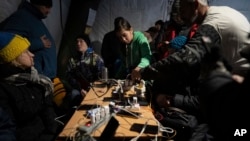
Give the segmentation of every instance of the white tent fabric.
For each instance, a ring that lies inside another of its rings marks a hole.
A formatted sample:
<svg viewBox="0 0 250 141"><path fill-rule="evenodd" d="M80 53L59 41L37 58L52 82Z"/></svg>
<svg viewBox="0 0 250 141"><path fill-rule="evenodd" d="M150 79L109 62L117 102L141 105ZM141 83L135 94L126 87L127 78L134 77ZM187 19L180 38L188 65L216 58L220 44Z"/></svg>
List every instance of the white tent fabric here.
<svg viewBox="0 0 250 141"><path fill-rule="evenodd" d="M7 17L13 13L18 7L18 6L22 0L1 0L0 3L0 22L1 22Z"/></svg>

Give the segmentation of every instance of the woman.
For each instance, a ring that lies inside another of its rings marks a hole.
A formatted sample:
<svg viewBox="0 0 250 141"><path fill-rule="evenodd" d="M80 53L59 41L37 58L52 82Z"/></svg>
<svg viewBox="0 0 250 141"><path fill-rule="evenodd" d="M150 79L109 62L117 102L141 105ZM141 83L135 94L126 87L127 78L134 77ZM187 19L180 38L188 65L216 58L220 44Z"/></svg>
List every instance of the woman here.
<svg viewBox="0 0 250 141"><path fill-rule="evenodd" d="M53 140L56 134L57 126L55 119L56 115L55 115L52 102L52 98L53 86L51 81L48 77L38 74L34 66L34 60L33 62L34 55L28 50L30 43L27 39L17 35L5 32L0 32L0 98L0 107L8 114L15 125L15 136L16 140L21 141L40 141L44 140L49 141ZM12 128L10 127L4 127L7 128Z"/></svg>
<svg viewBox="0 0 250 141"><path fill-rule="evenodd" d="M122 52L121 65L117 72L116 77L118 79L122 79L126 78L128 74L129 74L134 70L138 70L139 68L143 68L147 66L151 63L152 54L151 51L150 46L147 39L142 32L136 31L134 31L130 24L126 19L122 18L120 18L115 24L115 31L120 40L126 44L126 48L122 48L121 51Z"/></svg>

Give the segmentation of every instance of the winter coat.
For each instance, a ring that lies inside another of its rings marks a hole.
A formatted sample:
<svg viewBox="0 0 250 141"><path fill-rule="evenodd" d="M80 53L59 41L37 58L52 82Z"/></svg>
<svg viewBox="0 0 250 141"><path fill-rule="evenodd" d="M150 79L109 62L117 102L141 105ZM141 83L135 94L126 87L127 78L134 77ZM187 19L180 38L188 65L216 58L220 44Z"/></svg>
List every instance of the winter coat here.
<svg viewBox="0 0 250 141"><path fill-rule="evenodd" d="M6 83L3 79L13 74L17 74L24 71L13 67L10 71L6 71L5 68L8 69L8 68L1 66L0 73L1 71L0 82L0 105L9 115L11 119L14 123L16 129L15 136L18 141L52 141L55 137L58 125L55 119L56 116L53 108L52 99L52 94L45 97L45 90L43 86L38 84L32 83L31 82L14 84ZM10 126L5 128L11 128Z"/></svg>
<svg viewBox="0 0 250 141"><path fill-rule="evenodd" d="M142 32L136 31L134 31L133 36L132 42L125 47L127 48L122 48L122 56L120 64L120 68L118 70L116 74L116 78L121 79L127 78L126 77L126 75L130 73L131 73L132 70L137 67L144 68L150 64L152 60L152 53L147 39Z"/></svg>
<svg viewBox="0 0 250 141"><path fill-rule="evenodd" d="M39 73L44 75L50 78L54 78L56 76L57 70L57 63L56 46L52 37L49 31L41 19L45 18L40 11L33 6L29 3L25 2L21 8L19 9L9 17L6 19L5 24L3 28L4 31L15 33L25 37L30 41L31 45L29 49L31 52L35 54L34 60L35 66ZM52 43L50 48L45 48L40 38L44 35L46 35L46 36L51 42Z"/></svg>
<svg viewBox="0 0 250 141"><path fill-rule="evenodd" d="M202 24L198 28L196 32L180 51L170 55L170 56L159 61L141 70L142 78L145 79L159 79L169 81L186 81L190 79L196 79L199 74L199 70L200 64L208 50L206 49L206 45L203 37L209 37L211 41L209 47L219 46L221 48L222 54L228 62L231 67L232 65L232 72L244 76L244 72L250 68L246 67L250 64L245 59L241 57L238 51L244 47L249 46L250 40L248 37L249 29L250 31L249 23L245 17L237 11L231 8L227 7L219 7L211 6L208 10L207 14Z"/></svg>

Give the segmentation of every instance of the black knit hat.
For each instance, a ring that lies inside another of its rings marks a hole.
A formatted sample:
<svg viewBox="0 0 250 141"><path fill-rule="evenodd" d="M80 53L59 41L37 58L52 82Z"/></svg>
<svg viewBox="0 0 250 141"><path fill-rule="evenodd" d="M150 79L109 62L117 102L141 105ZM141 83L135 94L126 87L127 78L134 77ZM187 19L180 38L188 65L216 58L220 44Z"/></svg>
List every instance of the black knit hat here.
<svg viewBox="0 0 250 141"><path fill-rule="evenodd" d="M80 38L84 40L89 48L91 46L91 42L89 36L86 34L81 34L77 36L76 39Z"/></svg>
<svg viewBox="0 0 250 141"><path fill-rule="evenodd" d="M41 5L45 6L52 7L52 3L53 5L52 0L30 0L30 3L37 5Z"/></svg>

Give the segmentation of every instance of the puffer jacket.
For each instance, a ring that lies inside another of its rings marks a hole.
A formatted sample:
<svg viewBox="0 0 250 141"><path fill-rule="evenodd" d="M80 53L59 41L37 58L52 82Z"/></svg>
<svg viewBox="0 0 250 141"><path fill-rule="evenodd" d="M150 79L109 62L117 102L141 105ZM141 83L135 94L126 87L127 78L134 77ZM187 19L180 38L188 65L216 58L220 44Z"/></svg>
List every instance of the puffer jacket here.
<svg viewBox="0 0 250 141"><path fill-rule="evenodd" d="M57 122L55 120L56 114L55 114L52 102L52 95L46 96L45 98L45 90L43 86L29 82L25 83L15 84L11 84L4 82L3 78L4 78L12 74L16 74L19 72L23 72L18 69L12 68L12 71L6 71L7 68L1 67L0 72L2 72L0 78L0 105L9 115L12 120L16 126L16 139L19 141L50 141L54 139L58 126Z"/></svg>

